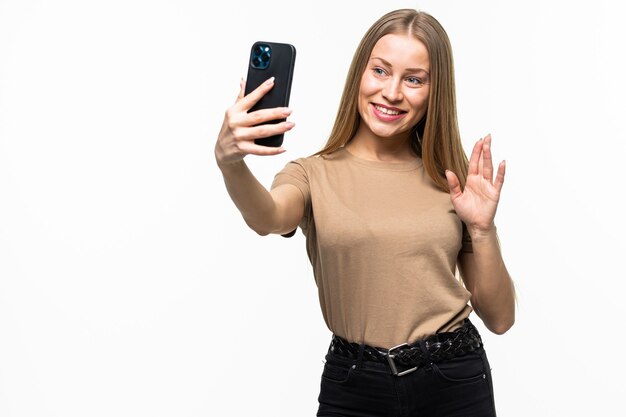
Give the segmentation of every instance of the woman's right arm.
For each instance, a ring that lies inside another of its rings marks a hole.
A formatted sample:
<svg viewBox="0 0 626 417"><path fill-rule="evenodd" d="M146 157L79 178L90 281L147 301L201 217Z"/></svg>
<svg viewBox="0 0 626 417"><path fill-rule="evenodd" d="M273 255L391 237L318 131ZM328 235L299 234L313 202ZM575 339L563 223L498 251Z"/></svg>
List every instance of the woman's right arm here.
<svg viewBox="0 0 626 417"><path fill-rule="evenodd" d="M270 192L255 178L243 160L246 154L263 155L276 155L285 151L282 147L277 148L258 145L254 143L255 139L283 133L293 128L294 124L290 122L254 126L265 121L285 118L292 112L285 108L263 109L248 113L249 109L274 86L272 78L246 96L244 96L245 87L242 81L239 95L234 105L226 111L224 121L215 148L215 155L218 166L222 172L227 190L231 198L241 213L248 226L260 235L266 235L270 233L285 234L294 230L299 223L304 213L304 198L296 186L286 184L276 187Z"/></svg>

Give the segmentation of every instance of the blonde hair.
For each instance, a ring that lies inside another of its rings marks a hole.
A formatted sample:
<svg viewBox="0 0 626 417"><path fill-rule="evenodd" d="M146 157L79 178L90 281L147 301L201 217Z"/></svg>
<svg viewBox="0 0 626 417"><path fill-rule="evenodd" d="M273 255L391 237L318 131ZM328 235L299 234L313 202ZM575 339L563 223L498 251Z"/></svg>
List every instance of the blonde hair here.
<svg viewBox="0 0 626 417"><path fill-rule="evenodd" d="M360 81L377 40L388 34L407 34L413 36L427 47L430 63L430 89L427 112L423 119L413 128L411 146L414 152L422 158L425 170L441 190L450 192L444 172L448 169L455 172L464 190L468 168L468 160L461 143L457 119L453 60L451 46L446 32L436 19L427 13L411 9L399 9L386 14L376 21L365 34L356 51L349 69L338 112L330 136L322 150L313 156L330 154L348 143L355 136L361 120L357 105Z"/></svg>

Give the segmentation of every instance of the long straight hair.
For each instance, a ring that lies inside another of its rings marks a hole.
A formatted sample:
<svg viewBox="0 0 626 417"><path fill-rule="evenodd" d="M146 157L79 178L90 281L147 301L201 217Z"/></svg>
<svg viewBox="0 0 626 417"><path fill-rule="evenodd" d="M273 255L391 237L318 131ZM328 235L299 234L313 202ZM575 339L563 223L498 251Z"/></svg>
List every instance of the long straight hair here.
<svg viewBox="0 0 626 417"><path fill-rule="evenodd" d="M333 128L325 146L313 156L330 154L348 143L355 135L361 121L357 106L360 82L376 42L386 34L406 34L411 35L424 44L428 51L430 63L430 90L426 115L412 130L411 148L417 156L421 157L426 171L438 187L443 191L450 192L445 175L446 168L453 171L459 179L463 190L465 186L469 162L461 144L457 118L453 58L449 39L445 31L438 21L427 13L411 9L400 9L385 14L370 27L359 44L351 63Z"/></svg>

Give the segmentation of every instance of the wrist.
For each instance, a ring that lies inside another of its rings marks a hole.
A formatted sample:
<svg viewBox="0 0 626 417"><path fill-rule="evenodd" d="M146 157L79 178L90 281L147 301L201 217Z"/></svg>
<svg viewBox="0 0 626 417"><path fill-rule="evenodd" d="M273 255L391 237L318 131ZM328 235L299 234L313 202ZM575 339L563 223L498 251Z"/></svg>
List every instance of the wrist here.
<svg viewBox="0 0 626 417"><path fill-rule="evenodd" d="M468 226L468 231L471 237L473 242L477 242L485 240L490 239L496 236L497 232L497 228L493 222L490 226L484 227Z"/></svg>
<svg viewBox="0 0 626 417"><path fill-rule="evenodd" d="M217 164L219 169L225 174L225 173L238 170L246 166L244 160L242 159L238 159L240 160L230 161L229 162L221 161L217 160Z"/></svg>
<svg viewBox="0 0 626 417"><path fill-rule="evenodd" d="M214 153L216 162L219 169L223 172L231 170L234 168L240 167L244 164L243 160L243 156L234 158L232 154L230 158L225 158L225 153L222 148L218 142L215 147Z"/></svg>

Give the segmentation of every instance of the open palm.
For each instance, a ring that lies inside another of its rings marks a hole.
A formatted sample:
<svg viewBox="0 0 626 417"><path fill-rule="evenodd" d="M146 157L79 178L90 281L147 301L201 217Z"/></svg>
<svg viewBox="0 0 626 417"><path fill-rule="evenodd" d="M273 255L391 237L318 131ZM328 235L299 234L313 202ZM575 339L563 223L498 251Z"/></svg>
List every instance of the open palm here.
<svg viewBox="0 0 626 417"><path fill-rule="evenodd" d="M469 230L480 231L488 231L494 227L494 220L505 175L505 160L498 165L498 170L494 183L493 176L493 168L491 150L491 135L487 135L484 139L478 140L473 149L469 162L469 169L465 189L461 190L460 183L457 176L451 171L446 171L446 176L450 189L451 201L458 216L467 225Z"/></svg>

